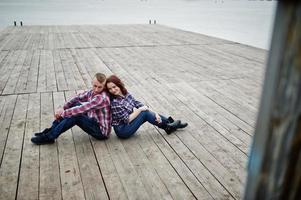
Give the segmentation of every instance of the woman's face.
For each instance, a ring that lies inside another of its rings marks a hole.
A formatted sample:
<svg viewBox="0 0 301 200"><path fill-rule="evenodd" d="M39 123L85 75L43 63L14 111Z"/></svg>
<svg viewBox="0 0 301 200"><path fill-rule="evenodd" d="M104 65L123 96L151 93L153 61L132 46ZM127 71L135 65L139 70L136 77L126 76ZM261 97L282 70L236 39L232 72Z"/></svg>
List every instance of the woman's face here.
<svg viewBox="0 0 301 200"><path fill-rule="evenodd" d="M107 88L110 93L116 96L123 96L121 90L116 84L112 82L108 82L107 84Z"/></svg>

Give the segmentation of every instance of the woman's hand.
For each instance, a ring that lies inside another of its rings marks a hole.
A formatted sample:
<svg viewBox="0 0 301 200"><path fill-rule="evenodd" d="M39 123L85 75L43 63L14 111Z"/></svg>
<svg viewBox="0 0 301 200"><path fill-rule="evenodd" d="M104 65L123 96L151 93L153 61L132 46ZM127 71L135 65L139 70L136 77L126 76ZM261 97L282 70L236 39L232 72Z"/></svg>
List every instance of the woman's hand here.
<svg viewBox="0 0 301 200"><path fill-rule="evenodd" d="M137 108L141 111L145 111L149 109L148 106L144 106Z"/></svg>
<svg viewBox="0 0 301 200"><path fill-rule="evenodd" d="M159 114L157 113L155 113L156 122L160 124L162 121L162 120Z"/></svg>
<svg viewBox="0 0 301 200"><path fill-rule="evenodd" d="M133 108L133 112L129 115L129 122L130 122L138 116L141 112L146 111L149 109L148 106L144 106L137 108Z"/></svg>

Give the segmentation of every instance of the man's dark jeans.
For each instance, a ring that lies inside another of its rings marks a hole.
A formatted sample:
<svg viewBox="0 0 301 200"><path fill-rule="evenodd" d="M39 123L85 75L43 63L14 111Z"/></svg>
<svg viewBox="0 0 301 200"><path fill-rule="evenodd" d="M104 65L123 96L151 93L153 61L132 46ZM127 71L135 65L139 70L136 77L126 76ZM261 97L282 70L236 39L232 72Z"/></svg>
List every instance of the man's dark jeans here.
<svg viewBox="0 0 301 200"><path fill-rule="evenodd" d="M107 139L107 137L103 135L101 131L98 123L96 119L92 118L90 118L86 115L82 114L75 116L67 117L57 120L53 121L51 129L46 135L47 135L49 139L56 139L61 134L74 126L74 125L78 125L80 128L93 137L99 140Z"/></svg>

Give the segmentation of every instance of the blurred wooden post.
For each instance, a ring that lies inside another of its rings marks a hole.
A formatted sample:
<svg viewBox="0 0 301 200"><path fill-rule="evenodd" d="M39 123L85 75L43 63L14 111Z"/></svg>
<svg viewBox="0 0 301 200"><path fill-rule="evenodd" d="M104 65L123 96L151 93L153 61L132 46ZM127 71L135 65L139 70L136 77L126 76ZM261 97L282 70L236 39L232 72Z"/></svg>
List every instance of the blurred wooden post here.
<svg viewBox="0 0 301 200"><path fill-rule="evenodd" d="M262 199L300 199L301 193L301 1L297 0L278 1L271 47L268 60L261 102L254 138L249 159L248 176L244 197L245 200Z"/></svg>

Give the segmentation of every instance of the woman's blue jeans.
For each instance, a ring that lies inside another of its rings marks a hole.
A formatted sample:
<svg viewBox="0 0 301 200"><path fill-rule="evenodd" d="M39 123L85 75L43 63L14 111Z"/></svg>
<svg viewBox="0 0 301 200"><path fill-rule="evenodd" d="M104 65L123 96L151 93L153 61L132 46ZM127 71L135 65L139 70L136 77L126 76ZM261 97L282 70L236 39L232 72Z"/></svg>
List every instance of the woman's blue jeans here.
<svg viewBox="0 0 301 200"><path fill-rule="evenodd" d="M167 118L161 115L160 114L161 119L161 123L156 122L156 120L155 113L154 113L150 111L142 111L137 117L128 124L124 124L118 125L113 127L116 134L119 138L123 138L124 139L128 138L134 134L139 128L142 124L146 122L146 121L160 128L164 129L166 126L168 122Z"/></svg>
<svg viewBox="0 0 301 200"><path fill-rule="evenodd" d="M107 137L103 135L101 131L98 123L96 119L94 118L90 118L86 115L82 114L74 116L68 117L53 121L51 128L51 130L45 135L47 135L49 139L56 139L61 134L76 125L78 126L87 133L93 137L99 140L107 139Z"/></svg>

